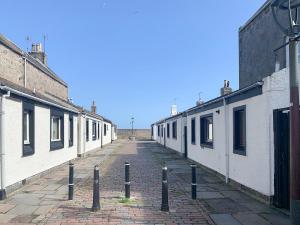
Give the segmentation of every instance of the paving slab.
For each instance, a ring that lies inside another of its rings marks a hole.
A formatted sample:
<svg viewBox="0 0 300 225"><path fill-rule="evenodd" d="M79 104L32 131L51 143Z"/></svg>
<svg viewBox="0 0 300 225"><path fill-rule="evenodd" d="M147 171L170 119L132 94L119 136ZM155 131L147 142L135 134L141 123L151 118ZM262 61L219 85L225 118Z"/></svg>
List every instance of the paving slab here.
<svg viewBox="0 0 300 225"><path fill-rule="evenodd" d="M11 204L0 204L0 214L4 214L8 212L8 211L12 209L17 205Z"/></svg>
<svg viewBox="0 0 300 225"><path fill-rule="evenodd" d="M262 217L271 222L272 225L290 225L290 222L289 217L283 214L278 213L274 214L275 213L266 214L264 213L259 215L263 216Z"/></svg>
<svg viewBox="0 0 300 225"><path fill-rule="evenodd" d="M244 225L242 224L233 217L232 215L228 214L210 214L210 216L216 225Z"/></svg>
<svg viewBox="0 0 300 225"><path fill-rule="evenodd" d="M217 192L207 192L203 191L201 192L197 192L197 198L200 199L214 199L225 198L221 193Z"/></svg>
<svg viewBox="0 0 300 225"><path fill-rule="evenodd" d="M238 213L233 215L238 221L244 225L270 225L271 223L266 220L262 217L257 214L251 213Z"/></svg>
<svg viewBox="0 0 300 225"><path fill-rule="evenodd" d="M191 176L190 161L180 157L172 151L164 148L156 143L139 141L133 142L121 140L90 153L75 161L75 192L73 201L67 201L68 165L55 169L49 174L42 177L13 194L0 205L0 223L31 223L40 225L49 224L86 224L103 224L107 225L128 224L173 224L192 225L199 224L214 225L238 225L243 224L248 225L283 224L288 224L288 217L276 210L249 197L232 186L226 184L223 180L199 166L197 168L198 200L191 200ZM169 199L170 213L161 212L161 186L162 162L166 162L168 167L169 189ZM93 166L100 163L100 193L101 210L95 213L91 212L93 193ZM128 202L123 203L124 191L124 161L130 162L131 188L132 199Z"/></svg>
<svg viewBox="0 0 300 225"><path fill-rule="evenodd" d="M205 200L206 203L208 207L205 208L209 211L209 212L222 214L225 213L231 213L246 212L250 210L238 203L233 201L232 199L226 198L220 198L218 199L209 199Z"/></svg>

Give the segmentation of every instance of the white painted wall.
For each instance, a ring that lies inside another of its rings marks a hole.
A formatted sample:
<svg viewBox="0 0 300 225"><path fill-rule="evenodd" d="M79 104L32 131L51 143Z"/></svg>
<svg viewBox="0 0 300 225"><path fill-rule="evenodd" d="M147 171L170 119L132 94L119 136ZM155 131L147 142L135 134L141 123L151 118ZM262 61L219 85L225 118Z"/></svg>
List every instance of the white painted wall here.
<svg viewBox="0 0 300 225"><path fill-rule="evenodd" d="M183 132L182 127L182 118L180 117L178 118L167 120L165 124L166 128L166 134L165 132L166 138L166 147L169 148L170 148L178 152L179 153L183 153L182 144L182 136ZM173 132L172 126L173 122L177 121L177 138L175 139L174 140L173 135L172 130ZM167 124L169 124L170 128L170 134L168 138L167 134Z"/></svg>
<svg viewBox="0 0 300 225"><path fill-rule="evenodd" d="M224 123L224 111L222 108L215 108L217 109L210 110L192 115L187 116L187 127L188 133L187 137L188 147L188 158L198 162L203 165L216 171L224 175L225 175L225 137L224 132L225 134ZM213 139L214 137L213 149L200 146L200 117L212 113L213 115ZM191 119L195 117L196 129L196 141L195 145L191 143ZM218 109L220 110L220 114L216 113Z"/></svg>
<svg viewBox="0 0 300 225"><path fill-rule="evenodd" d="M101 148L101 137L102 125L102 121L96 118L86 115L80 115L79 118L81 130L80 128L80 134L78 138L80 138L80 146L78 149L78 154L81 155L86 153L92 150L94 150L98 148ZM93 128L93 121L97 122L96 123L97 132L96 133L96 140L93 140L93 134L92 136ZM89 139L87 142L86 139L86 120L89 120ZM98 129L98 122L100 127L100 131L99 140L98 137L98 133L97 135Z"/></svg>
<svg viewBox="0 0 300 225"><path fill-rule="evenodd" d="M151 138L153 138L151 139L156 141L157 139L157 125L155 124L152 125L153 130L153 134Z"/></svg>
<svg viewBox="0 0 300 225"><path fill-rule="evenodd" d="M225 118L224 106L192 115L187 117L188 135L188 157L211 169L216 171L226 176L226 136L228 137L227 141L229 149L229 178L267 196L274 196L274 144L273 121L273 110L289 107L289 88L288 69L283 69L264 79L263 94L258 96L227 105L227 117ZM246 105L246 156L237 155L233 153L233 108L243 105ZM213 113L213 126L214 144L213 149L200 146L200 116ZM196 117L196 145L191 144L191 118ZM179 144L171 140L167 139L167 146L178 151ZM163 145L163 137L157 137L157 142ZM225 129L225 120L228 125L228 130ZM183 137L183 128L179 131ZM178 123L178 129L180 129L180 123ZM220 113L215 112L220 109ZM182 140L181 146L184 145Z"/></svg>
<svg viewBox="0 0 300 225"><path fill-rule="evenodd" d="M115 126L112 126L112 139L113 141L117 140L117 130Z"/></svg>
<svg viewBox="0 0 300 225"><path fill-rule="evenodd" d="M69 148L68 135L68 131L69 113L64 113L64 122L65 126L64 133L64 148L50 152L50 109L46 107L35 106L35 153L31 156L22 157L23 146L22 127L22 114L23 114L21 101L12 99L7 99L5 102L5 125L6 129L3 133L6 143L6 185L8 186L39 173L73 159L77 157L77 128L77 116L74 116L74 145Z"/></svg>
<svg viewBox="0 0 300 225"><path fill-rule="evenodd" d="M103 134L102 139L103 137L102 144L103 146L107 144L111 143L112 138L111 135L111 130L112 128L111 123L110 123L103 121L102 132L102 136ZM104 124L106 124L107 128L106 136L104 136Z"/></svg>

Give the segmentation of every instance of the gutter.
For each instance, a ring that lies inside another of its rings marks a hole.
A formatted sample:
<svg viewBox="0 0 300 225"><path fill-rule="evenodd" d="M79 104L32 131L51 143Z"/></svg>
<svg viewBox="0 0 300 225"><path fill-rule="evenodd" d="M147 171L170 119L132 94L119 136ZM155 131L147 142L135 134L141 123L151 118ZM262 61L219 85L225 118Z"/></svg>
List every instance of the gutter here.
<svg viewBox="0 0 300 225"><path fill-rule="evenodd" d="M68 108L52 102L36 97L33 96L22 92L14 89L7 86L0 86L0 90L2 90L7 91L20 96L33 100L52 106L71 112L78 114L78 111L73 110Z"/></svg>
<svg viewBox="0 0 300 225"><path fill-rule="evenodd" d="M24 61L24 87L27 88L27 58L25 57L23 57Z"/></svg>
<svg viewBox="0 0 300 225"><path fill-rule="evenodd" d="M1 163L0 167L1 171L0 177L1 181L0 186L0 200L4 200L6 197L6 189L5 191L6 185L6 181L5 174L6 176L5 169L5 159L6 151L5 147L6 147L5 143L5 139L4 135L5 131L5 99L8 97L10 97L10 91L6 91L8 92L2 96L0 106L0 120L1 124L0 131L0 151Z"/></svg>
<svg viewBox="0 0 300 225"><path fill-rule="evenodd" d="M211 101L209 101L200 105L201 106L197 106L187 110L188 111L184 111L187 113L199 108L201 108L216 102L220 102L221 100L225 98L226 99L234 96L251 89L258 86L261 86L265 83L262 81L258 81L260 82L257 82L247 87L234 92L225 96L219 97Z"/></svg>

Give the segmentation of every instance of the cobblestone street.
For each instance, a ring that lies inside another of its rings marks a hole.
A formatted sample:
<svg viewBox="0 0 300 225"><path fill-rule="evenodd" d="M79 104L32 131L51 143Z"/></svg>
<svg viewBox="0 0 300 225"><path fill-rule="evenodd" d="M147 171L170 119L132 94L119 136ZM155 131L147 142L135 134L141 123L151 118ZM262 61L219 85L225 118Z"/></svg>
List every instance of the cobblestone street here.
<svg viewBox="0 0 300 225"><path fill-rule="evenodd" d="M198 200L192 201L190 195L190 162L180 157L171 151L163 148L153 142L131 142L120 140L99 150L92 152L84 158L74 161L75 169L75 198L72 202L67 200L68 165L66 164L56 169L50 174L36 180L9 196L7 200L0 202L0 224L117 224L205 224L232 225L289 224L288 216L249 197L225 183L214 175L200 168L197 169L198 183ZM93 168L96 163L100 165L101 182L100 180L101 211L95 213L91 212L92 200L92 188ZM169 171L169 191L170 213L160 212L161 200L161 169L163 164L167 164ZM131 162L131 192L132 200L123 202L124 190L124 161Z"/></svg>

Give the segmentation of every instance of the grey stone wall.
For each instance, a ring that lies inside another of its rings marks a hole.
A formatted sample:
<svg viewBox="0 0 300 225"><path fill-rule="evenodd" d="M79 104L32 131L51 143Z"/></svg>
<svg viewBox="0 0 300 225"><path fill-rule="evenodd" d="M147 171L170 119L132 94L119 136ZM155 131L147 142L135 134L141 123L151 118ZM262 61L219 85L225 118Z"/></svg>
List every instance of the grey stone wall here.
<svg viewBox="0 0 300 225"><path fill-rule="evenodd" d="M267 6L251 21L246 25L240 29L239 34L239 84L240 88L247 86L259 81L275 72L275 67L276 61L280 64L279 69L286 68L286 51L285 47L276 52L273 51L286 42L286 37L278 27L274 20L271 7ZM287 14L280 14L280 21L287 21Z"/></svg>
<svg viewBox="0 0 300 225"><path fill-rule="evenodd" d="M36 91L43 93L47 92L62 99L67 100L68 98L68 88L64 85L57 81L53 78L39 69L28 61L27 61L26 65L27 73L27 88L31 90L36 89ZM18 53L0 43L0 77L15 83L19 85L24 87L25 84L24 79L25 69L24 64L25 66L25 61L23 57Z"/></svg>

